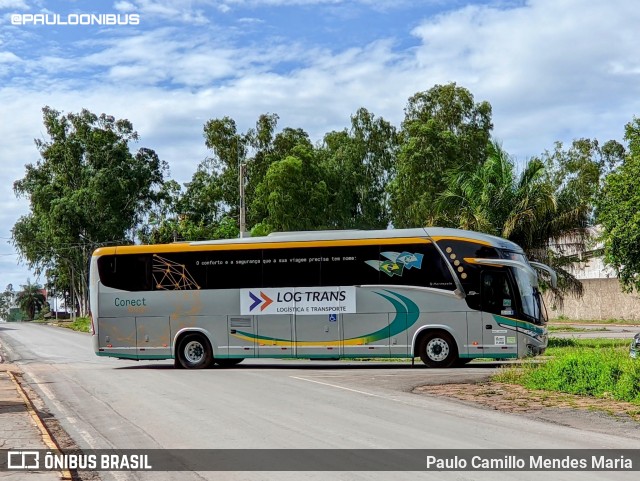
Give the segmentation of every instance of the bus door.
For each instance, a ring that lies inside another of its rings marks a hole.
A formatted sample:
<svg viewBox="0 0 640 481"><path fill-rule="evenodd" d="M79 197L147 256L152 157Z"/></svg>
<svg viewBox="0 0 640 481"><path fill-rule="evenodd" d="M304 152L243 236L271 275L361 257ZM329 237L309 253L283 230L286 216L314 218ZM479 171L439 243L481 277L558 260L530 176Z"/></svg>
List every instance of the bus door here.
<svg viewBox="0 0 640 481"><path fill-rule="evenodd" d="M169 317L135 317L137 338L137 353L140 359L151 358L154 356L160 356L164 358L171 355L170 324Z"/></svg>
<svg viewBox="0 0 640 481"><path fill-rule="evenodd" d="M282 357L292 357L296 354L293 348L293 334L292 315L261 315L255 317L257 325L257 357L264 357L275 358Z"/></svg>
<svg viewBox="0 0 640 481"><path fill-rule="evenodd" d="M340 315L327 313L327 314L312 315L296 314L294 318L294 328L296 352L296 357L321 358L332 358L341 356Z"/></svg>
<svg viewBox="0 0 640 481"><path fill-rule="evenodd" d="M254 322L255 316L227 316L228 330L228 356L231 358L248 358L255 357L255 337L256 331Z"/></svg>
<svg viewBox="0 0 640 481"><path fill-rule="evenodd" d="M501 270L483 270L481 277L482 323L482 340L484 357L495 358L506 358L517 357L517 332L504 326L499 325L497 319L504 318L502 324L509 324L517 317L515 293L507 271Z"/></svg>

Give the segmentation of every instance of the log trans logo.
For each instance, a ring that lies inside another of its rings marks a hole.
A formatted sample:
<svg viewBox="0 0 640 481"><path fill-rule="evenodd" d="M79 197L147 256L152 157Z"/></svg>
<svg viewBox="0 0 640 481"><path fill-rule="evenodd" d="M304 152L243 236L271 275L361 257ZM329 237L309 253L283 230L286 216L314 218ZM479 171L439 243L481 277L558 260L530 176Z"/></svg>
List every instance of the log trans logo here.
<svg viewBox="0 0 640 481"><path fill-rule="evenodd" d="M250 307L250 312L254 310L254 308L260 306L260 310L262 311L270 305L274 301L261 291L258 298L253 292L248 292L249 296L253 302Z"/></svg>
<svg viewBox="0 0 640 481"><path fill-rule="evenodd" d="M294 314L298 315L335 314L356 312L356 291L354 286L336 286L331 287L287 288L265 288L260 290L252 289L241 289L240 300L240 310L242 315Z"/></svg>

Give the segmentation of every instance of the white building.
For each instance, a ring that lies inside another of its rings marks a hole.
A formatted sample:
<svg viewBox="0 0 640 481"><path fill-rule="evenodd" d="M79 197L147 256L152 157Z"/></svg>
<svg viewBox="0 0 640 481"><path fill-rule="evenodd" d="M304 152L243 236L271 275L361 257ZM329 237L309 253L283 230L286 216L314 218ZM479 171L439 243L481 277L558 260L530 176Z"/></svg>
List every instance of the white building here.
<svg viewBox="0 0 640 481"><path fill-rule="evenodd" d="M623 292L615 271L603 262L603 243L598 240L600 232L599 226L590 228L592 239L585 252L579 252L573 248L570 241L559 244L556 249L560 254L567 256L576 255L576 261L568 271L583 283L584 293L583 297L577 299L569 295L564 298L563 306L553 305L548 296L545 296L550 318L553 319L562 316L570 319L581 320L597 320L620 319L640 320L640 297L637 292L629 293Z"/></svg>

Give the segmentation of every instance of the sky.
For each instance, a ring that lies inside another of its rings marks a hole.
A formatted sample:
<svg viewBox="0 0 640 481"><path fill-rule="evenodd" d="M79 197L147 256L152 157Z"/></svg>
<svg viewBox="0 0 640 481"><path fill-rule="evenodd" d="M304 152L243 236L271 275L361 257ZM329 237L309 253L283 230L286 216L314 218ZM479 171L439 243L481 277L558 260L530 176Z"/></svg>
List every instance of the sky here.
<svg viewBox="0 0 640 481"><path fill-rule="evenodd" d="M640 113L640 8L628 0L589 1L581 0L189 0L50 1L46 0L0 0L0 289L10 282L16 287L27 281L46 282L30 272L10 243L11 227L29 211L28 199L15 197L12 183L25 175L25 164L39 160L34 139L46 140L41 110L45 105L66 113L85 109L131 120L141 139L133 147L153 148L170 166L170 177L182 183L188 181L199 163L211 153L204 146L203 125L208 119L231 116L242 132L253 126L260 113L278 113L280 127L304 128L317 143L326 132L347 128L352 114L361 106L400 127L409 96L452 81L470 90L477 102L488 101L493 107L494 136L520 163L553 148L555 140L567 143L581 137L622 140L624 125ZM91 14L119 15L120 25L73 25ZM39 14L47 14L48 24L36 23Z"/></svg>

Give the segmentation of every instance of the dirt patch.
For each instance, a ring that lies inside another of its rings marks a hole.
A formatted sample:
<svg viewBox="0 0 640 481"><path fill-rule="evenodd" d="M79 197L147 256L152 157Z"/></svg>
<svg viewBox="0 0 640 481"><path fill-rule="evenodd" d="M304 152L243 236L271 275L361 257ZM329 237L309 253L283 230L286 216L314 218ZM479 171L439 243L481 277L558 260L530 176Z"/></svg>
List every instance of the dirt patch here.
<svg viewBox="0 0 640 481"><path fill-rule="evenodd" d="M530 390L522 386L496 382L487 382L476 384L452 384L417 387L414 392L451 397L464 401L479 403L497 410L508 412L526 412L537 411L547 408L565 408L591 410L600 410L613 415L626 415L635 420L640 422L640 407L631 403L569 394L538 390Z"/></svg>
<svg viewBox="0 0 640 481"><path fill-rule="evenodd" d="M640 406L627 402L539 390L531 390L519 385L487 381L475 384L454 384L421 386L415 389L413 393L446 397L455 399L465 403L477 405L504 412L514 413L582 429L599 432L610 432L613 428L620 434L640 439Z"/></svg>

